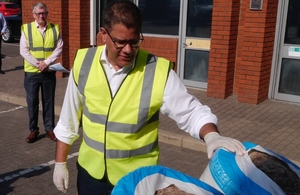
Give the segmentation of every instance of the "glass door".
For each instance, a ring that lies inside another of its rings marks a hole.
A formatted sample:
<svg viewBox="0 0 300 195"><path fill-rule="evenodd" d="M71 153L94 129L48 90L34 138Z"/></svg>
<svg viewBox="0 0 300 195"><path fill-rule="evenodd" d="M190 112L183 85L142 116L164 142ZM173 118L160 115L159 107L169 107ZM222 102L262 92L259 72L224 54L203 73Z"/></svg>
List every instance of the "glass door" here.
<svg viewBox="0 0 300 195"><path fill-rule="evenodd" d="M282 1L283 7L282 13L283 19L281 32L279 29L280 39L279 50L278 64L277 69L275 75L276 75L275 80L274 99L283 100L294 102L300 102L300 7L299 0L291 0L287 1ZM273 54L276 55L276 53Z"/></svg>
<svg viewBox="0 0 300 195"><path fill-rule="evenodd" d="M180 66L179 74L185 85L200 88L207 88L207 81L209 61L210 42L213 0L190 0L186 1L182 1L183 5L182 6L183 9L182 14L182 23L180 45L180 63L184 66Z"/></svg>

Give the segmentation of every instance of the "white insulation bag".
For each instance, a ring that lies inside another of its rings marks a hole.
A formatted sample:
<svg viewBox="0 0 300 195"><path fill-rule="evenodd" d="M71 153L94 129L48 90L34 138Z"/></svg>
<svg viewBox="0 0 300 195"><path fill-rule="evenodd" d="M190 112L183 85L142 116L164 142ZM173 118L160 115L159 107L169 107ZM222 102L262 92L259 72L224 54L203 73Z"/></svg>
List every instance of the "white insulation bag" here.
<svg viewBox="0 0 300 195"><path fill-rule="evenodd" d="M300 168L294 163L282 156L272 151L250 142L243 142L244 147L245 146L248 153L243 156L236 155L224 149L220 148L216 150L208 165L199 179L227 195L231 195L235 194L242 195L267 195L272 194L276 195L287 194L293 195L300 194Z"/></svg>
<svg viewBox="0 0 300 195"><path fill-rule="evenodd" d="M156 166L148 166L142 167L131 172L126 175L120 179L114 188L111 194L114 195L154 195L158 189L159 190L166 188L171 185L175 186L182 191L192 194L197 195L222 195L222 193L205 183L196 178L194 178L178 171L162 166L158 165Z"/></svg>

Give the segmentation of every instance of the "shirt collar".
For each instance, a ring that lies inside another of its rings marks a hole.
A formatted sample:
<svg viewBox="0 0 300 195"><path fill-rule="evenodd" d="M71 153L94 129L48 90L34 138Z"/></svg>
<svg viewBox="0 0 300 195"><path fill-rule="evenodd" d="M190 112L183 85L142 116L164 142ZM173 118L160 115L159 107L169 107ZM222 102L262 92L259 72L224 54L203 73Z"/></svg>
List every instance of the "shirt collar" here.
<svg viewBox="0 0 300 195"><path fill-rule="evenodd" d="M37 28L39 28L39 26L36 20L34 21ZM47 21L46 24L44 28L45 30L47 26Z"/></svg>

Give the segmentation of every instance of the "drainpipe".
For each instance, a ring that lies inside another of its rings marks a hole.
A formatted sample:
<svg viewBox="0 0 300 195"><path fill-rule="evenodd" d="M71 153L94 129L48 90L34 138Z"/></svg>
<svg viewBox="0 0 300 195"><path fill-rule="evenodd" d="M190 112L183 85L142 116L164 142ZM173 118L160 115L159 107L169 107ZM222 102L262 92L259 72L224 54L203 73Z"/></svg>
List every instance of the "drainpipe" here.
<svg viewBox="0 0 300 195"><path fill-rule="evenodd" d="M96 0L90 0L90 43L91 47L95 47L97 45L96 40Z"/></svg>

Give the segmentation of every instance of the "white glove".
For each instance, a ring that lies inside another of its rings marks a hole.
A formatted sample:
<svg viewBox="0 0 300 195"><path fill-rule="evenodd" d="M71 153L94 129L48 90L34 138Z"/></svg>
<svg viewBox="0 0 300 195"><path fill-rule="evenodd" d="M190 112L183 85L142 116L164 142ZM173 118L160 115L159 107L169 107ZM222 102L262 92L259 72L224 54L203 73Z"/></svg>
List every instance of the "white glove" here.
<svg viewBox="0 0 300 195"><path fill-rule="evenodd" d="M69 173L66 164L66 162L56 162L55 164L53 176L53 181L58 190L63 191L61 192L67 193L67 191L69 183Z"/></svg>
<svg viewBox="0 0 300 195"><path fill-rule="evenodd" d="M219 133L215 132L209 132L204 138L205 143L206 141L207 150L207 154L209 159L211 158L214 152L214 151L220 147L224 148L232 152L242 156L243 155L247 153L245 148L241 142L235 139L234 139L227 137L220 136Z"/></svg>

